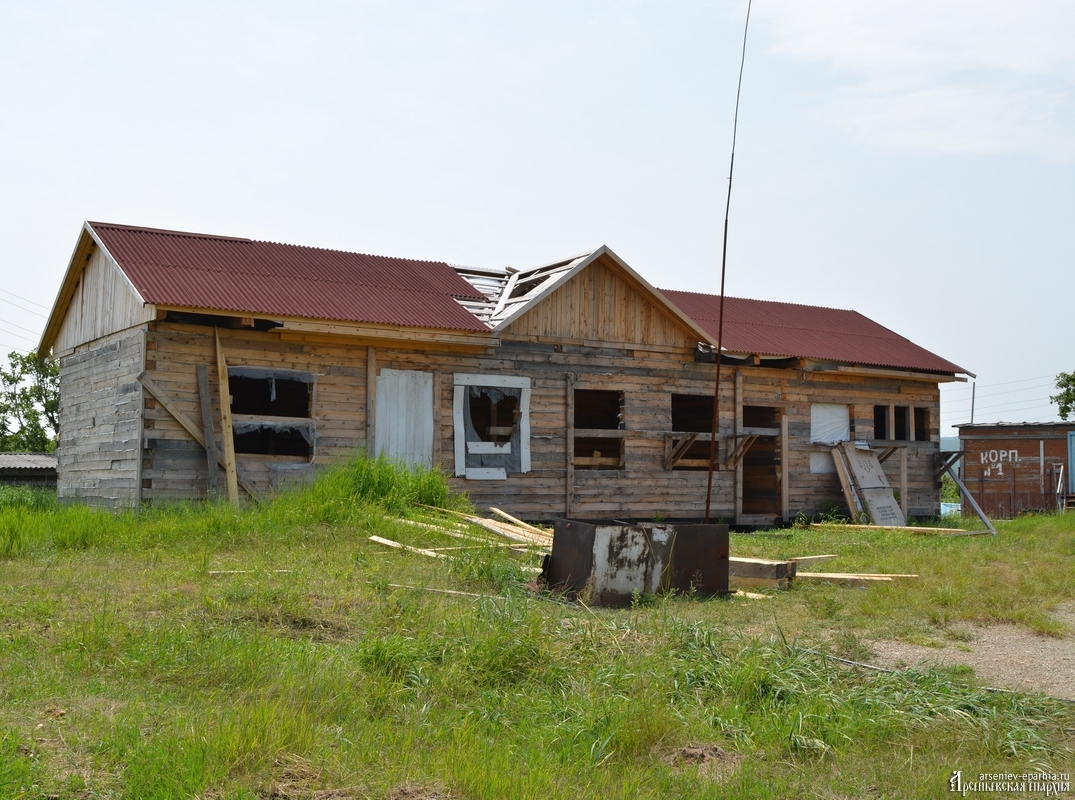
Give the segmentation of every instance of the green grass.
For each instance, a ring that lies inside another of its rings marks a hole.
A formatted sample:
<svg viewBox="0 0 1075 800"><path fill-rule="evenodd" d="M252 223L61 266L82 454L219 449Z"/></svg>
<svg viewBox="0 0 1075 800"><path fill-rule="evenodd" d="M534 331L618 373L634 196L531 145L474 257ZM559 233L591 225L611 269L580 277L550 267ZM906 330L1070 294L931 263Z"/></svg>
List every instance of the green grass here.
<svg viewBox="0 0 1075 800"><path fill-rule="evenodd" d="M468 544L399 520L433 518L416 504L465 506L434 472L408 473L383 462L355 460L310 487L258 507L186 506L114 515L32 499L0 503L0 798L339 798L936 797L945 794L951 772L1062 770L1075 754L1075 708L1043 696L987 692L964 670L920 670L894 674L853 671L809 650L865 656L869 636L938 637L960 623L1008 621L1053 635L1065 633L1048 611L1075 594L1075 523L1064 517L1023 518L1004 525L999 537L922 537L831 527L789 530L790 538L733 536L733 553L768 557L839 553L819 570L920 573L918 581L861 590L802 585L764 601L662 597L627 609L587 609L528 589L534 557L485 546L436 560L385 549L367 540L372 533L426 548ZM712 770L675 761L676 752L690 743L717 746L727 759ZM438 594L429 587L471 592L480 597Z"/></svg>

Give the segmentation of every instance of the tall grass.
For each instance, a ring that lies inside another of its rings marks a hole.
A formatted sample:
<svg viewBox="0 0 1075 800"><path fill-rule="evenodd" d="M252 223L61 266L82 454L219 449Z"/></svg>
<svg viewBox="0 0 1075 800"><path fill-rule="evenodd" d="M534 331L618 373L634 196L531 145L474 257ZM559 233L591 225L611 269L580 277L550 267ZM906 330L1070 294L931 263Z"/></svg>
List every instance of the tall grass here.
<svg viewBox="0 0 1075 800"><path fill-rule="evenodd" d="M172 547L235 546L252 540L271 541L282 535L291 536L295 527L363 525L386 514L402 515L417 504L463 509L469 506L465 498L451 493L443 474L435 470L403 467L383 457L373 459L359 455L323 471L311 486L282 493L261 504L235 508L225 503L181 503L135 510L108 511L75 504L56 503L55 493L18 487L0 487L0 559L35 552L93 548L136 550L165 546Z"/></svg>
<svg viewBox="0 0 1075 800"><path fill-rule="evenodd" d="M458 504L437 474L402 471L385 462L354 461L322 476L313 486L258 506L192 505L115 514L77 508L9 506L0 510L0 524L17 523L21 532L0 563L0 797L115 798L400 798L933 797L945 794L950 773L1062 770L1075 754L1075 708L1039 695L985 691L963 670L923 669L894 674L853 670L811 651L835 645L852 649L878 630L921 630L979 617L995 605L1046 604L1073 596L1070 568L1075 521L1016 521L998 537L915 537L833 528L792 531L791 538L733 537L733 553L777 557L837 552L831 570L920 572L919 582L860 590L802 586L761 601L660 597L627 609L588 609L528 591L519 556L492 547L454 551L449 559L429 559L371 545L369 532L431 547L460 543L395 519L418 504ZM707 768L676 757L689 744L705 745L717 760ZM465 589L481 597L437 594L431 588Z"/></svg>

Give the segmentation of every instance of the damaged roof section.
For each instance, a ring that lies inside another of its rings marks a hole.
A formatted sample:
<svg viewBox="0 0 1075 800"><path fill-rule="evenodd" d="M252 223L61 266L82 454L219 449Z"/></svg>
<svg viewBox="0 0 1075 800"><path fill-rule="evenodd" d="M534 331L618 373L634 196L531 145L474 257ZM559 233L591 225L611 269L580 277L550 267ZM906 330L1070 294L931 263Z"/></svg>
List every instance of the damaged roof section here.
<svg viewBox="0 0 1075 800"><path fill-rule="evenodd" d="M596 251L538 267L521 269L486 270L455 266L456 271L483 294L485 299L476 303L470 302L464 304L469 311L491 327L498 328L563 281L580 265L594 255Z"/></svg>

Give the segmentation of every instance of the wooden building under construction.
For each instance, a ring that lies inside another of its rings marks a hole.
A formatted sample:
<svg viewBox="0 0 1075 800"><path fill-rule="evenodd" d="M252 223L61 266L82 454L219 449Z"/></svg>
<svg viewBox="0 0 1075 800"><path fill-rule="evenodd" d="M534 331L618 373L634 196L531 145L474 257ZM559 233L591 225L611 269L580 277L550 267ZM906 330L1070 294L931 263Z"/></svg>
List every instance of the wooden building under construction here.
<svg viewBox="0 0 1075 800"><path fill-rule="evenodd" d="M61 428L58 489L60 497L114 507L204 498L224 473L215 464L234 463L240 485L256 495L310 477L318 468L359 450L444 469L479 508L495 504L526 518L698 519L704 512L715 375L718 297L656 289L606 247L538 268L485 270L232 238L97 223L84 224L39 347L60 363ZM712 517L739 524L769 525L844 505L831 453L834 441L868 440L885 453L884 468L907 516L938 514L939 383L960 379L966 371L853 311L726 298Z"/></svg>

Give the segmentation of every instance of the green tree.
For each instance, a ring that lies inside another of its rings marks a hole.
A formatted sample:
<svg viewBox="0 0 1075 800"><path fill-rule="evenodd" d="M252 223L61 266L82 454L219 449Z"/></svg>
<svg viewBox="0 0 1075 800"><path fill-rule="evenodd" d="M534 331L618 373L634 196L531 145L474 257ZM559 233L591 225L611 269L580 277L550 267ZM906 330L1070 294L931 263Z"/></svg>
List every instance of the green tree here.
<svg viewBox="0 0 1075 800"><path fill-rule="evenodd" d="M34 351L24 355L12 351L8 357L8 369L0 368L0 451L21 451L50 452L54 450L59 432L59 381L57 364L38 357Z"/></svg>
<svg viewBox="0 0 1075 800"><path fill-rule="evenodd" d="M1068 373L1062 372L1056 378L1055 384L1059 394L1050 397L1051 401L1058 404L1059 408L1058 412L1061 419L1066 421L1072 413L1075 413L1075 372Z"/></svg>

